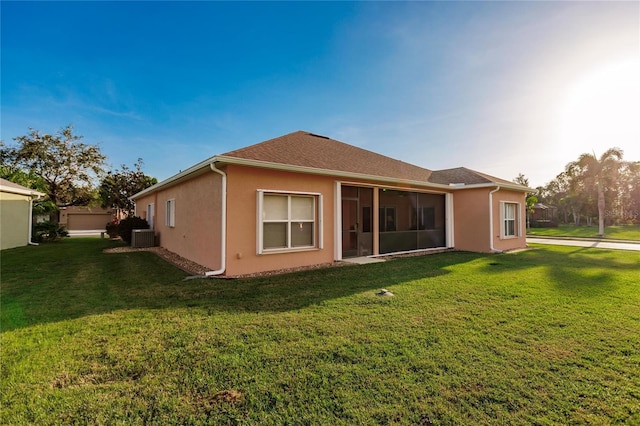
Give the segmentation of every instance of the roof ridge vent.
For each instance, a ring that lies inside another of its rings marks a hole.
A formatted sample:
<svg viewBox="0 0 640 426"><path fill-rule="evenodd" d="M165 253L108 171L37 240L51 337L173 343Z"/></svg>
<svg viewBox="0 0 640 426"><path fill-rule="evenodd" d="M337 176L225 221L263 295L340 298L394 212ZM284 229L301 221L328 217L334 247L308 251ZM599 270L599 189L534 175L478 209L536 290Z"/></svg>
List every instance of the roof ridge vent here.
<svg viewBox="0 0 640 426"><path fill-rule="evenodd" d="M329 137L322 135L312 133L308 133L308 135L321 138L326 139L330 139Z"/></svg>

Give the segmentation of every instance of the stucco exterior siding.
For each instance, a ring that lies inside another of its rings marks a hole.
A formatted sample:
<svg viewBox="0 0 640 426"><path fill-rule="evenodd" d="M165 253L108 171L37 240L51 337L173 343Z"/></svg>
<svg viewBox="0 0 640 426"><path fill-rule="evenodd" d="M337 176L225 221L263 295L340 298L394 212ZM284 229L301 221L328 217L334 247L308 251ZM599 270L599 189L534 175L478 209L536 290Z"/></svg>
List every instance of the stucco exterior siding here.
<svg viewBox="0 0 640 426"><path fill-rule="evenodd" d="M29 226L30 204L30 197L28 196L4 192L0 192L0 250L27 245L29 242Z"/></svg>
<svg viewBox="0 0 640 426"><path fill-rule="evenodd" d="M328 177L230 165L225 168L227 175L227 190L230 195L227 200L227 261L226 274L232 276L318 264L329 263L334 260L334 191L335 179ZM322 194L322 218L323 248L317 248L277 253L267 253L259 254L257 249L258 229L257 190L311 193Z"/></svg>
<svg viewBox="0 0 640 426"><path fill-rule="evenodd" d="M502 189L492 194L493 210L493 233L494 249L503 251L516 249L526 247L526 204L525 193ZM505 203L516 203L518 206L517 213L518 217L516 223L517 231L517 236L513 237L502 237L503 219L501 214L502 204Z"/></svg>
<svg viewBox="0 0 640 426"><path fill-rule="evenodd" d="M485 188L480 188L476 189L467 189L454 192L454 233L455 249L467 251L486 252L490 252L489 233L489 189Z"/></svg>
<svg viewBox="0 0 640 426"><path fill-rule="evenodd" d="M217 271L221 266L221 235L222 179L220 175L212 172L207 172L191 179L167 188L145 197L136 200L136 214L150 221L146 214L147 204L154 203L154 228L160 246L197 263ZM174 200L175 206L175 221L173 227L167 225L167 200Z"/></svg>

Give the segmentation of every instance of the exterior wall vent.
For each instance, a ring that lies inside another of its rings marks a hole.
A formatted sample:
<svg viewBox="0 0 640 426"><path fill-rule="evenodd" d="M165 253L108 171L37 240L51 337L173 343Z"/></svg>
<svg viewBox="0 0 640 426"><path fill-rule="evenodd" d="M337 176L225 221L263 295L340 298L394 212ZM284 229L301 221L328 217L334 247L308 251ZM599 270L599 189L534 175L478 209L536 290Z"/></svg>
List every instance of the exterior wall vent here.
<svg viewBox="0 0 640 426"><path fill-rule="evenodd" d="M140 248L155 247L155 235L154 230L150 229L133 229L132 232L131 246L134 248Z"/></svg>

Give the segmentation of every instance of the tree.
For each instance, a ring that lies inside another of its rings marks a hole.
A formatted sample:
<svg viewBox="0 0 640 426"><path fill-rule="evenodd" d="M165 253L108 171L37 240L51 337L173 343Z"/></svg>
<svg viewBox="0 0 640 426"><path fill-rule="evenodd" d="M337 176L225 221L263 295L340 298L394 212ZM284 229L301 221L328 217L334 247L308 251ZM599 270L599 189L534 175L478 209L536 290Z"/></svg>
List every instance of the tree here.
<svg viewBox="0 0 640 426"><path fill-rule="evenodd" d="M527 230L530 230L530 216L535 210L535 205L538 201L538 198L534 192L528 192L526 195L526 226ZM524 174L520 173L513 181L518 184L522 185L529 188L529 182L528 178L526 178Z"/></svg>
<svg viewBox="0 0 640 426"><path fill-rule="evenodd" d="M640 223L640 161L624 161L621 165L618 182L619 187L618 194L618 200L619 204L616 214L618 220L622 223Z"/></svg>
<svg viewBox="0 0 640 426"><path fill-rule="evenodd" d="M622 159L623 155L623 151L619 148L610 148L602 154L599 159L595 154L584 153L580 156L578 160L567 165L567 170L571 171L572 176L574 180L574 184L583 186L583 191L588 193L590 189L594 189L597 194L598 227L598 235L604 236L605 203L605 188L615 188L616 180ZM615 195L614 191L611 195Z"/></svg>
<svg viewBox="0 0 640 426"><path fill-rule="evenodd" d="M0 167L0 178L5 179L28 188L36 190L40 192L46 193L47 187L43 179L31 172L27 173L22 170L15 168L13 168L3 163ZM33 215L50 215L57 212L57 206L47 199L36 199L33 203Z"/></svg>
<svg viewBox="0 0 640 426"><path fill-rule="evenodd" d="M99 189L99 194L101 201L103 207L112 207L124 211L129 216L133 216L135 204L128 198L133 195L157 183L157 179L146 175L142 171L143 161L139 157L132 170L123 164L120 170L109 171L101 182Z"/></svg>
<svg viewBox="0 0 640 426"><path fill-rule="evenodd" d="M44 134L37 130L29 128L29 134L14 138L17 144L12 147L0 146L0 157L2 164L13 170L18 169L28 174L31 173L44 181L44 191L47 195L48 200L58 207L62 207L87 204L96 197L93 191L93 183L103 172L103 168L106 157L102 154L98 146L81 143L82 137L74 134L72 126L68 125L54 134ZM57 222L57 217L52 216L52 220Z"/></svg>

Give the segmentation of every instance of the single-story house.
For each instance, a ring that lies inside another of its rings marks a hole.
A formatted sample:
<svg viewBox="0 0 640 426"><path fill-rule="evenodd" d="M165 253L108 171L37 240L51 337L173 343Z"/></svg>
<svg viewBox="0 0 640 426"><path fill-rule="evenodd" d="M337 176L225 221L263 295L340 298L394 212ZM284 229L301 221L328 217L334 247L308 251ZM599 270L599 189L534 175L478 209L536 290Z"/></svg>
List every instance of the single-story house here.
<svg viewBox="0 0 640 426"><path fill-rule="evenodd" d="M0 179L0 250L29 245L27 244L31 243L32 229L32 216L33 200L37 198L46 195L42 193L1 178Z"/></svg>
<svg viewBox="0 0 640 426"><path fill-rule="evenodd" d="M80 206L71 206L67 207L61 207L59 215L59 225L64 226L71 236L78 235L98 235L106 230L106 225L111 222L115 218L113 210L100 207Z"/></svg>
<svg viewBox="0 0 640 426"><path fill-rule="evenodd" d="M181 256L211 269L208 275L222 274L232 276L329 263L347 258L447 248L480 252L498 252L525 247L525 195L529 188L462 167L436 171L426 169L313 133L299 131L209 158L133 196L136 206L136 214L149 222L161 246Z"/></svg>

